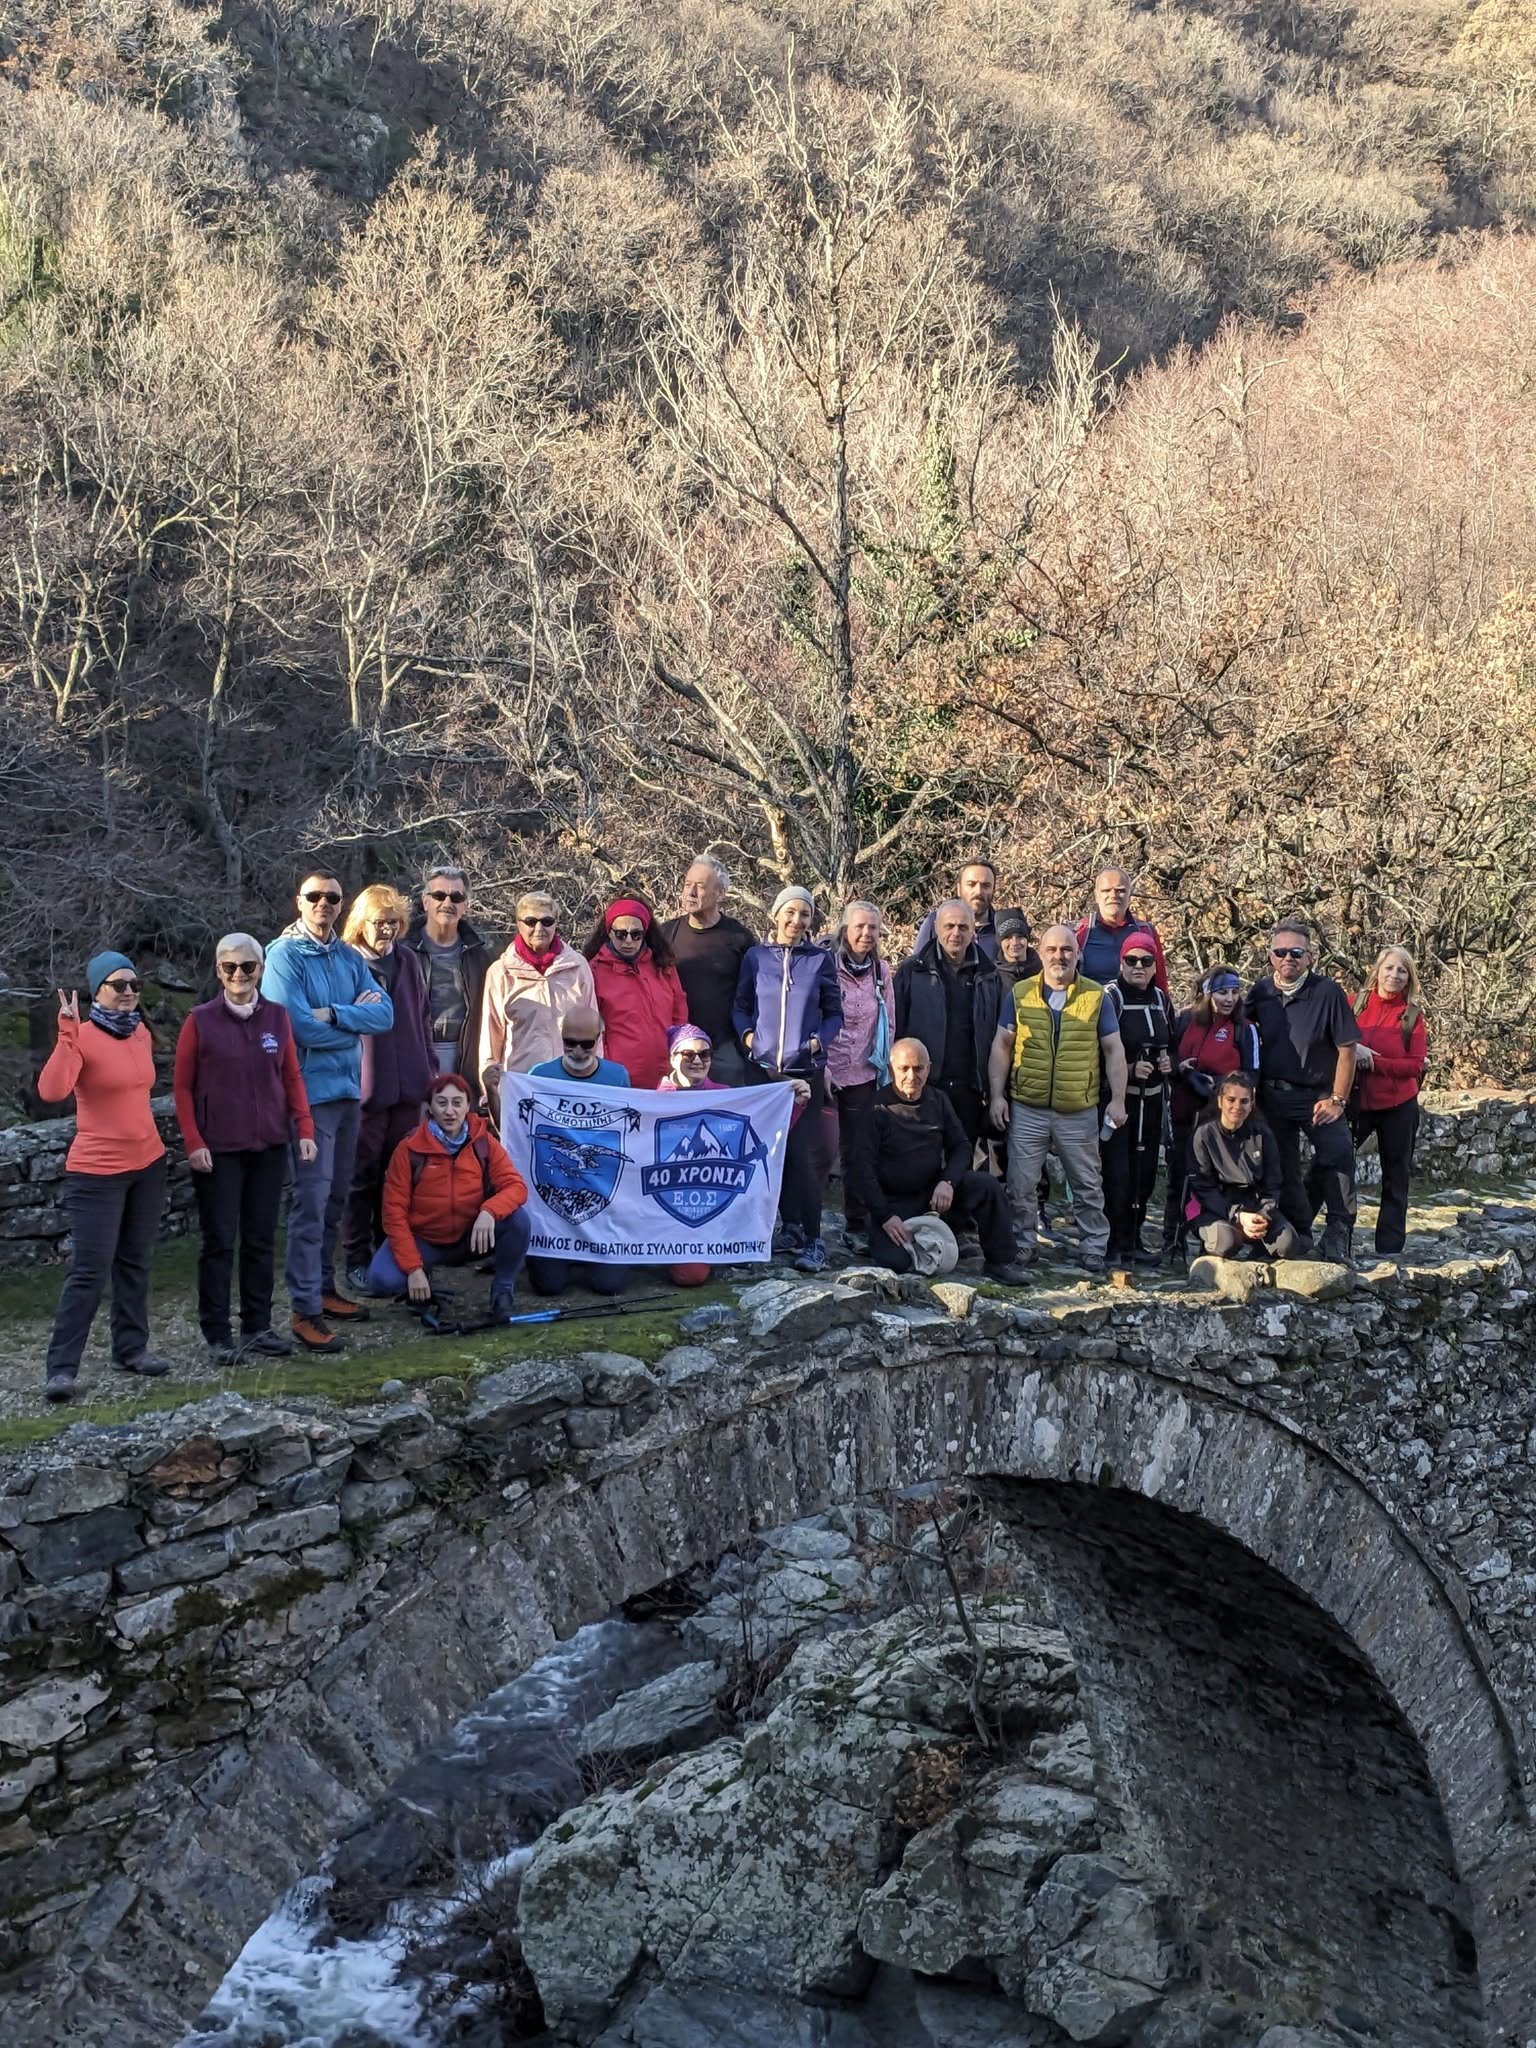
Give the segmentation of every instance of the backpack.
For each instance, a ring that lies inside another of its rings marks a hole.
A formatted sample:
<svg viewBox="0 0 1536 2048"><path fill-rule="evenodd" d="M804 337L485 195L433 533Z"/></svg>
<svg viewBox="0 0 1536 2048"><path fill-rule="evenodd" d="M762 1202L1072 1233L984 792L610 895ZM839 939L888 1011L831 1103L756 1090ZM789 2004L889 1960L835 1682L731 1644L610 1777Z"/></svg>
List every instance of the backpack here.
<svg viewBox="0 0 1536 2048"><path fill-rule="evenodd" d="M1400 1021L1404 1054L1410 1051L1413 1032L1423 1015L1421 1007L1409 1002L1404 1008ZM1362 1015L1372 993L1368 991L1356 997L1352 1007L1354 1016L1358 1019Z"/></svg>
<svg viewBox="0 0 1536 2048"><path fill-rule="evenodd" d="M485 1134L471 1140L471 1149L481 1165L483 1181L483 1196L487 1202L492 1198L494 1191L489 1162L490 1158L489 1139ZM416 1190L429 1157L412 1148L410 1155L411 1189L413 1194Z"/></svg>

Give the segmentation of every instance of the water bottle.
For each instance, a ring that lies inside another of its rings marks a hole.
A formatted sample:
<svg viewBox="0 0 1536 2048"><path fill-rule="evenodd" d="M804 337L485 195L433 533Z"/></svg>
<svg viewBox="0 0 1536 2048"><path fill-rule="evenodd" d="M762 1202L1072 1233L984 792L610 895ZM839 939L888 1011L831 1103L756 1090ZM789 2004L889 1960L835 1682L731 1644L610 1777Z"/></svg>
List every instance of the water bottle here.
<svg viewBox="0 0 1536 2048"><path fill-rule="evenodd" d="M1109 1142L1115 1135L1117 1127L1112 1120L1107 1110L1102 1118L1099 1135L1101 1142Z"/></svg>

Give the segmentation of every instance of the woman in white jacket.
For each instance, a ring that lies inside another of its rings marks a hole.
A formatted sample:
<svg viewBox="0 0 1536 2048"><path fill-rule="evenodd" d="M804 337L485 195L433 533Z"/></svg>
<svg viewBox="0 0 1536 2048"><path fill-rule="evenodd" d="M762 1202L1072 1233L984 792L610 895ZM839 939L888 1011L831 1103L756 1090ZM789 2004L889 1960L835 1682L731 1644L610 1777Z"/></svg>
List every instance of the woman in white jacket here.
<svg viewBox="0 0 1536 2048"><path fill-rule="evenodd" d="M559 935L560 906L554 897L544 892L527 892L517 900L515 936L486 974L479 1055L480 1080L499 1121L500 1076L505 1072L525 1072L541 1062L561 1057L561 1018L573 1009L597 1007L591 967L581 952Z"/></svg>

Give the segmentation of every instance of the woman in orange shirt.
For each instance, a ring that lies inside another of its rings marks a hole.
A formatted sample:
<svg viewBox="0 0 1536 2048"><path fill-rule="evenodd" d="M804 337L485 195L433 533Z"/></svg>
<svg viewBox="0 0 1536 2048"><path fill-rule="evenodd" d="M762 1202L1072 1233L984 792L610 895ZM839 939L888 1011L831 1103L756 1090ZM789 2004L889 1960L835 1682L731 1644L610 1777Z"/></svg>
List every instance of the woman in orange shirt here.
<svg viewBox="0 0 1536 2048"><path fill-rule="evenodd" d="M47 1356L45 1395L51 1402L69 1401L74 1393L80 1360L110 1275L112 1351L119 1370L154 1377L168 1373L169 1362L148 1349L148 1290L151 1256L165 1200L167 1161L149 1102L155 1079L152 1036L139 1011L140 982L129 958L106 950L89 961L86 979L93 1001L82 1023L77 993L59 990L58 1042L39 1076L38 1093L47 1102L76 1098L77 1131L66 1158L65 1200L71 1221L72 1249Z"/></svg>

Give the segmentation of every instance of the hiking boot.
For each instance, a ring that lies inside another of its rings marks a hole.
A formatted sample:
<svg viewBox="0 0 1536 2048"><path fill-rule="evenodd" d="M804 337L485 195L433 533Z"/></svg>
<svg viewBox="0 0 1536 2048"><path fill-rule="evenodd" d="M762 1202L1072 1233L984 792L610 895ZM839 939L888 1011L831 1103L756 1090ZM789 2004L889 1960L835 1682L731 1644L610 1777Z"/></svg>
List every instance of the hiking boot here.
<svg viewBox="0 0 1536 2048"><path fill-rule="evenodd" d="M44 1396L47 1401L55 1404L66 1403L72 1400L76 1389L76 1374L70 1371L61 1370L49 1373L45 1381Z"/></svg>
<svg viewBox="0 0 1536 2048"><path fill-rule="evenodd" d="M996 1284L1016 1288L1027 1286L1031 1277L1024 1264L1012 1263L987 1264L984 1269L985 1277Z"/></svg>
<svg viewBox="0 0 1536 2048"><path fill-rule="evenodd" d="M772 1241L772 1251L775 1255L786 1254L797 1254L805 1248L806 1240L803 1228L797 1225L782 1224L775 1229Z"/></svg>
<svg viewBox="0 0 1536 2048"><path fill-rule="evenodd" d="M1093 1276L1103 1276L1107 1270L1107 1261L1104 1256L1087 1249L1082 1249L1068 1255L1071 1259L1085 1271Z"/></svg>
<svg viewBox="0 0 1536 2048"><path fill-rule="evenodd" d="M844 1231L844 1244L849 1253L857 1257L868 1257L870 1249L870 1235L868 1229L850 1229Z"/></svg>
<svg viewBox="0 0 1536 2048"><path fill-rule="evenodd" d="M493 1290L490 1300L490 1315L494 1318L502 1319L509 1318L515 1311L515 1294L510 1288L505 1290Z"/></svg>
<svg viewBox="0 0 1536 2048"><path fill-rule="evenodd" d="M1154 1268L1162 1264L1162 1256L1160 1252L1140 1246L1134 1251L1132 1263L1137 1266Z"/></svg>
<svg viewBox="0 0 1536 2048"><path fill-rule="evenodd" d="M243 1337L240 1347L241 1353L272 1357L288 1357L294 1354L295 1347L292 1341L269 1326L263 1330Z"/></svg>
<svg viewBox="0 0 1536 2048"><path fill-rule="evenodd" d="M1353 1265L1352 1242L1352 1232L1330 1226L1325 1232L1317 1255L1322 1261L1349 1266Z"/></svg>
<svg viewBox="0 0 1536 2048"><path fill-rule="evenodd" d="M322 1314L338 1321L366 1321L370 1319L370 1310L334 1292L327 1292L322 1295Z"/></svg>
<svg viewBox="0 0 1536 2048"><path fill-rule="evenodd" d="M360 1265L348 1268L346 1275L347 1284L351 1286L355 1295L367 1295L371 1292L368 1267Z"/></svg>
<svg viewBox="0 0 1536 2048"><path fill-rule="evenodd" d="M224 1368L232 1367L241 1355L230 1338L207 1339L207 1346L210 1362L217 1367Z"/></svg>
<svg viewBox="0 0 1536 2048"><path fill-rule="evenodd" d="M171 1362L165 1357L146 1351L116 1361L117 1369L126 1373L148 1377L159 1377L167 1375L171 1370Z"/></svg>
<svg viewBox="0 0 1536 2048"><path fill-rule="evenodd" d="M795 1269L803 1273L814 1274L823 1271L827 1263L827 1255L824 1242L819 1236L806 1242L794 1261Z"/></svg>
<svg viewBox="0 0 1536 2048"><path fill-rule="evenodd" d="M295 1313L291 1319L291 1329L294 1337L301 1346L312 1352L335 1353L345 1350L342 1341L330 1329L322 1317Z"/></svg>

